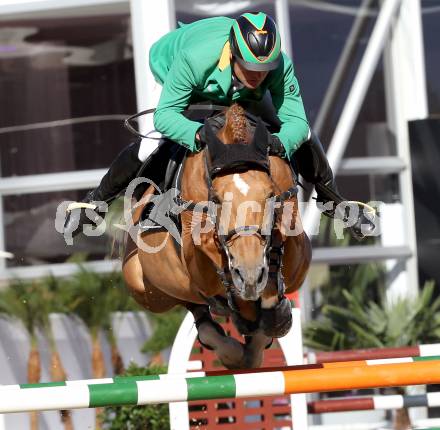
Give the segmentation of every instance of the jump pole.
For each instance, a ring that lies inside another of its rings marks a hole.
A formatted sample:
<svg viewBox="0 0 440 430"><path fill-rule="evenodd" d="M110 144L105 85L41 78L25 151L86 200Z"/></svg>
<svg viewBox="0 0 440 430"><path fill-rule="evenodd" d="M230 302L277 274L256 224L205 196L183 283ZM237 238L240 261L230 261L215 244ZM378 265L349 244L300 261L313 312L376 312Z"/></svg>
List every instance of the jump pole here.
<svg viewBox="0 0 440 430"><path fill-rule="evenodd" d="M1 389L0 394L0 413L4 413L100 407L106 406L139 405L197 400L271 396L300 393L324 392L368 388L380 388L385 387L440 383L440 359L405 363L379 364L371 366L361 366L264 372L187 378L181 377L162 379L136 380L105 384L71 384L55 383L51 386L29 386L25 388Z"/></svg>
<svg viewBox="0 0 440 430"><path fill-rule="evenodd" d="M385 359L407 357L415 357L440 356L440 343L434 344L425 344L410 346L383 348L375 348L352 350L346 350L327 352L320 351L316 352L309 352L304 355L305 361L310 364L325 363L343 361L368 360L379 359Z"/></svg>
<svg viewBox="0 0 440 430"><path fill-rule="evenodd" d="M440 356L431 356L427 357L405 357L385 359L369 360L359 360L343 362L342 361L325 363L310 364L286 366L268 367L253 369L242 369L232 372L228 370L198 371L181 374L170 374L170 373L158 375L136 376L116 376L113 378L89 379L83 380L76 380L61 382L51 382L35 384L22 384L0 385L0 394L5 390L32 388L47 388L62 385L92 385L103 384L124 383L136 381L147 380L185 378L190 378L210 376L221 376L235 374L244 374L249 373L256 374L260 373L282 371L282 372L303 370L320 369L350 367L373 366L381 364L409 363L419 361L434 360L440 360Z"/></svg>
<svg viewBox="0 0 440 430"><path fill-rule="evenodd" d="M333 399L308 402L308 412L312 414L316 414L340 412L358 411L367 410L391 410L404 408L421 407L440 407L440 392L429 392L431 393L416 395L382 395Z"/></svg>

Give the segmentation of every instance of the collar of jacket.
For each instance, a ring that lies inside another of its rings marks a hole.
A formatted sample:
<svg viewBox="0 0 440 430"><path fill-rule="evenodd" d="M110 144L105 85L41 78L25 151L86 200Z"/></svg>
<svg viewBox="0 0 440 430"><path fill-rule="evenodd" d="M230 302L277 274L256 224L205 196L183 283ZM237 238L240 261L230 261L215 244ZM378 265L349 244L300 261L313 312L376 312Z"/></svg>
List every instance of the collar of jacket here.
<svg viewBox="0 0 440 430"><path fill-rule="evenodd" d="M214 73L214 77L222 89L225 95L227 94L231 85L231 80L232 76L231 71L230 55L231 53L229 41L228 40L225 44L221 53L220 58Z"/></svg>

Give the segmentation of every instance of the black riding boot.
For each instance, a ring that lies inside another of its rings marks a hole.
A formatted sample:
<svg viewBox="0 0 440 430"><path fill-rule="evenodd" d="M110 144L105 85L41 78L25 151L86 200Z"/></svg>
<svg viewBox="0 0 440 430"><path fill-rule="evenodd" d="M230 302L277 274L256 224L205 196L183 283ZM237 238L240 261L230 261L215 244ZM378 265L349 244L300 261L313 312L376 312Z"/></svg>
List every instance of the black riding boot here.
<svg viewBox="0 0 440 430"><path fill-rule="evenodd" d="M324 214L334 218L337 206L343 202L347 202L347 200L341 196L337 188L332 171L321 143L316 134L312 132L311 138L302 144L298 150L294 153L294 160L297 165L298 171L304 178L307 181L314 184L317 192L317 204L320 209L325 208ZM374 223L364 214L363 207L358 206L358 218L355 223L349 228L353 236L359 240L367 236L371 235L375 227ZM345 214L341 215L344 219Z"/></svg>
<svg viewBox="0 0 440 430"><path fill-rule="evenodd" d="M120 192L126 188L132 179L134 179L143 163L138 159L138 155L140 144L140 139L123 149L112 163L107 173L105 174L97 188L88 192L82 202L86 203L97 202L102 202L109 203L115 199ZM83 231L83 225L98 222L100 218L105 216L103 208L98 205L94 210L96 214L95 218L90 218L90 210L87 217L85 209L79 208L74 209L68 212L64 225L64 235L74 237Z"/></svg>

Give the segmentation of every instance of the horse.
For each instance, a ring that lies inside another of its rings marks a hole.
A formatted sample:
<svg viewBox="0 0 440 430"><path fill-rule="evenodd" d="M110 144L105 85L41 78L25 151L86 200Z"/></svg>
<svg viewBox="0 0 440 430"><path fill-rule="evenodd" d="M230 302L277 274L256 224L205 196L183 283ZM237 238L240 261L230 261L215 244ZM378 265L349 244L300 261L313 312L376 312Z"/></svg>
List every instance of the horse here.
<svg viewBox="0 0 440 430"><path fill-rule="evenodd" d="M163 313L180 304L193 313L200 343L206 348L214 350L222 364L229 369L261 367L264 350L270 346L273 340L286 334L291 326L291 302L284 296L299 289L307 273L311 258L311 247L309 239L303 230L298 208L296 179L288 160L269 154L269 134L261 119L253 126L240 105L234 104L224 111L222 127L216 129L209 120L205 121L205 147L199 152L189 154L184 161L181 179L180 193L176 201L180 207L181 247L172 239L168 231L149 231L127 239L123 261L123 275L128 290L141 306L154 313ZM229 315L243 337L244 343L227 335L212 314ZM143 203L133 211L132 218L134 224L139 222L143 209L153 194L153 187L148 187L143 196ZM158 252L149 252L154 247Z"/></svg>

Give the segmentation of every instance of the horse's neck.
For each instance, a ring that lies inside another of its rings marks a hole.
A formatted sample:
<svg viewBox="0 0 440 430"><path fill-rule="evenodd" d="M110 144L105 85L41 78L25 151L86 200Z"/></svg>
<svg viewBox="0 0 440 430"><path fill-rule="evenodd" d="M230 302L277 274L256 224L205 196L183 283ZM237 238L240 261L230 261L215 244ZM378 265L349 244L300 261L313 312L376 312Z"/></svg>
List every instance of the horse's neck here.
<svg viewBox="0 0 440 430"><path fill-rule="evenodd" d="M195 223L199 223L201 214L189 211L185 211L181 214L182 228L183 256L187 270L190 274L193 285L202 290L205 294L209 296L217 294L223 289L214 266L222 266L222 258L218 251L214 238L213 229L209 232L201 234L197 238L202 242L196 247L192 237L191 237ZM203 151L198 153L190 155L185 162L182 180L181 193L184 199L195 203L207 201L208 197L208 187L206 181L205 163Z"/></svg>
<svg viewBox="0 0 440 430"><path fill-rule="evenodd" d="M278 189L275 191L279 192L283 192L296 185L294 179L290 166L286 160L276 156L270 156L270 172L273 182Z"/></svg>
<svg viewBox="0 0 440 430"><path fill-rule="evenodd" d="M181 193L184 199L199 202L206 201L208 197L208 188L206 180L206 176L204 154L204 150L198 153L192 154L186 159L183 172L181 187Z"/></svg>

